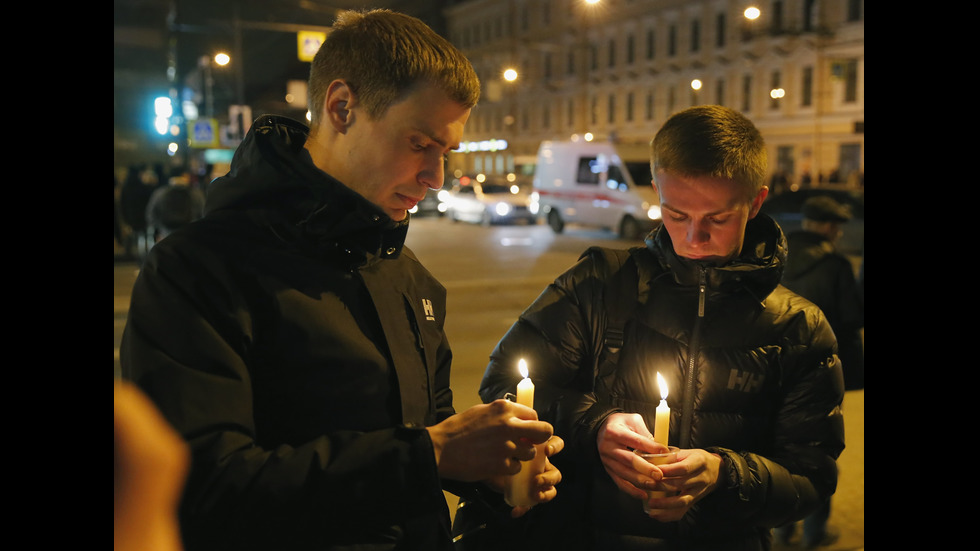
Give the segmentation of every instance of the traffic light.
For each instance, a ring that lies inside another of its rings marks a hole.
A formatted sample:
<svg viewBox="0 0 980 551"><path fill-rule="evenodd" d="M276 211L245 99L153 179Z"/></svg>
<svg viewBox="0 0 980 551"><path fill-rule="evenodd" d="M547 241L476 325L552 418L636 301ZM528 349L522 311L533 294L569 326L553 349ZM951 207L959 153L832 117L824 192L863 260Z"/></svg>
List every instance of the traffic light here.
<svg viewBox="0 0 980 551"><path fill-rule="evenodd" d="M154 99L154 112L155 110L154 127L159 135L167 135L170 131L170 119L173 115L173 106L170 98L166 96L161 96Z"/></svg>

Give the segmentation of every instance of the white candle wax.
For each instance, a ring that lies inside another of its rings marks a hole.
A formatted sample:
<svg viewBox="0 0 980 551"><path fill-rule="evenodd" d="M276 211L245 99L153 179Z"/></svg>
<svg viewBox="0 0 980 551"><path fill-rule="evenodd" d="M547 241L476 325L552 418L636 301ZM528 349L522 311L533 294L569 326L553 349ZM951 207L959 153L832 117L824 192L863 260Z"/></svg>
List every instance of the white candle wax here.
<svg viewBox="0 0 980 551"><path fill-rule="evenodd" d="M512 506L531 507L537 503L531 491L534 487L534 477L538 474L544 472L546 455L545 444L535 445L537 455L530 461L522 462L521 471L513 476L505 494L505 501ZM528 372L525 361L521 359L519 363L519 369L523 378L517 386L517 403L533 408L534 402L534 384L528 376Z"/></svg>
<svg viewBox="0 0 980 551"><path fill-rule="evenodd" d="M670 410L666 402L667 392L666 382L658 371L657 376L658 384L662 398L656 410L654 437L655 441L667 447L668 443Z"/></svg>

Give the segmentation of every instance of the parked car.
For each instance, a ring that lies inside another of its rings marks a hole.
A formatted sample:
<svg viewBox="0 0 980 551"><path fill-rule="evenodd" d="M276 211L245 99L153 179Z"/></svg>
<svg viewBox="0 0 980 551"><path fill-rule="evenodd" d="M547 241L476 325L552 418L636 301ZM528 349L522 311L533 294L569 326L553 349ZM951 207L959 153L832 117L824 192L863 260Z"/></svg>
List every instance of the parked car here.
<svg viewBox="0 0 980 551"><path fill-rule="evenodd" d="M486 225L504 223L524 222L528 224L535 224L537 220L538 204L533 195L526 192L516 185L502 180L480 182L472 178L464 177L454 182L448 203L448 216L455 222L462 221Z"/></svg>
<svg viewBox="0 0 980 551"><path fill-rule="evenodd" d="M864 193L862 189L824 188L803 188L796 191L788 191L768 197L761 208L761 212L770 216L777 222L786 234L801 229L802 221L802 205L810 197L826 195L849 207L853 218L847 223L843 225L843 234L837 248L842 252L849 255L862 255L864 248Z"/></svg>
<svg viewBox="0 0 980 551"><path fill-rule="evenodd" d="M450 195L449 191L443 188L437 191L428 190L424 198L416 206L409 210L412 215L418 217L431 216L444 217L447 211Z"/></svg>

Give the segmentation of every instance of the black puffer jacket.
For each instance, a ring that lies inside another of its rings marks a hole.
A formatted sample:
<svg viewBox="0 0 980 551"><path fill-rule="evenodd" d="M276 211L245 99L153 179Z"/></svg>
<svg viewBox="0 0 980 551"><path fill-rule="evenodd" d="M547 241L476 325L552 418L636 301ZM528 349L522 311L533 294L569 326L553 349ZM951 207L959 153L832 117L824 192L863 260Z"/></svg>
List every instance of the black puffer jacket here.
<svg viewBox="0 0 980 551"><path fill-rule="evenodd" d="M181 527L187 549L371 549L450 549L448 509L438 477L431 441L425 428L453 414L450 386L450 349L444 333L445 290L404 246L408 222L396 223L375 206L316 168L304 146L308 128L288 119L266 116L258 118L234 157L230 173L210 184L205 217L171 234L152 249L135 285L120 355L124 375L138 383L191 445L192 465L181 506Z"/></svg>
<svg viewBox="0 0 980 551"><path fill-rule="evenodd" d="M834 336L822 313L814 305L778 284L786 251L783 233L770 218L760 215L749 222L742 256L722 267L706 267L676 257L666 230L654 231L619 271L608 268L611 252L593 249L542 293L496 346L479 392L485 402L515 390L518 358L526 358L536 388L535 406L542 418L553 422L567 449L553 459L564 475L556 500L533 509L526 532L562 538L561 549L679 549L742 550L769 549L769 528L804 516L837 488L836 460L844 446L841 405L843 389ZM671 417L669 443L684 448L703 448L724 456L721 484L677 523L660 523L643 514L640 502L619 491L603 469L595 444L600 423L613 412L640 412L651 430L660 398L656 378L657 371L666 379ZM600 357L606 335L607 301L623 284L625 270L635 270L637 259L642 267L632 284L637 308L625 326L617 367L608 374Z"/></svg>

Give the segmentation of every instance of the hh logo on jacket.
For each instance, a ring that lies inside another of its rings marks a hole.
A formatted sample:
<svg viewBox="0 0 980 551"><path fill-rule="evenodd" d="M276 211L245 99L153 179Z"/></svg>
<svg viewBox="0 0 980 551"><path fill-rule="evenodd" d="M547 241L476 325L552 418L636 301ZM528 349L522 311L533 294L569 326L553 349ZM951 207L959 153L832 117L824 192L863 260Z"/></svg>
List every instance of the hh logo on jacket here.
<svg viewBox="0 0 980 551"><path fill-rule="evenodd" d="M425 316L426 320L433 321L435 320L434 311L431 300L427 299L422 299L422 303Z"/></svg>
<svg viewBox="0 0 980 551"><path fill-rule="evenodd" d="M761 390L765 378L763 374L757 374L747 373L735 368L731 369L727 387L730 390L734 390L742 392L756 392Z"/></svg>

